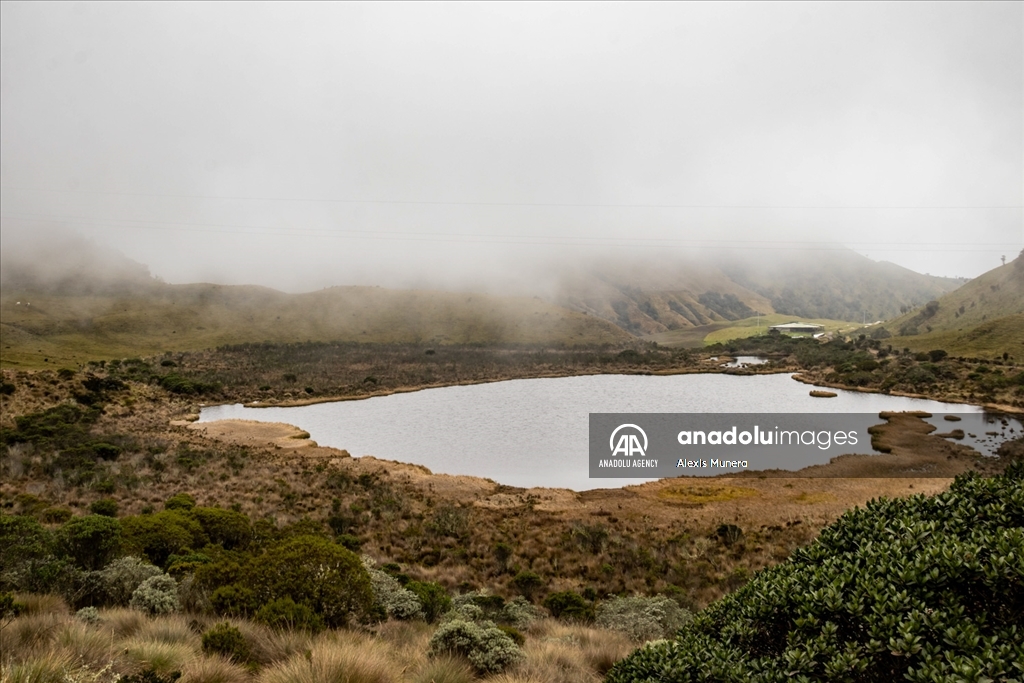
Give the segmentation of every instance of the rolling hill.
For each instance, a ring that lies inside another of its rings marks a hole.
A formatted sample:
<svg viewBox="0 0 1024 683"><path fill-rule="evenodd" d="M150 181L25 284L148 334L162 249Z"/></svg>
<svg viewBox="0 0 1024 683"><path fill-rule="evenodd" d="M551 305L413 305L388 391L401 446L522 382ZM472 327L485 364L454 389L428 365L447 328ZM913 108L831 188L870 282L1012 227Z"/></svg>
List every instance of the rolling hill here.
<svg viewBox="0 0 1024 683"><path fill-rule="evenodd" d="M923 275L887 262L875 262L852 251L839 249L811 253L811 257L794 252L772 252L770 258L742 259L733 255L709 253L702 260L664 257L595 263L586 268L580 267L563 277L559 294L552 299L565 307L599 316L636 335L646 336L678 331L673 337L697 343L727 322L776 313L792 318L862 321L884 319L948 293L961 285L959 280Z"/></svg>
<svg viewBox="0 0 1024 683"><path fill-rule="evenodd" d="M80 295L6 288L0 298L0 364L27 367L79 364L88 360L147 355L169 351L195 350L243 342L350 341L424 343L595 344L629 342L633 337L606 321L532 298L503 297L450 292L391 290L374 287L339 287L302 294L288 294L257 286L227 286L208 284L172 285L152 283L133 292Z"/></svg>
<svg viewBox="0 0 1024 683"><path fill-rule="evenodd" d="M1024 357L1024 251L1015 260L989 271L954 291L885 323L886 332L895 335L891 342L894 346L910 348L915 351L941 348L954 355L985 357L994 357L1005 353L1018 358Z"/></svg>

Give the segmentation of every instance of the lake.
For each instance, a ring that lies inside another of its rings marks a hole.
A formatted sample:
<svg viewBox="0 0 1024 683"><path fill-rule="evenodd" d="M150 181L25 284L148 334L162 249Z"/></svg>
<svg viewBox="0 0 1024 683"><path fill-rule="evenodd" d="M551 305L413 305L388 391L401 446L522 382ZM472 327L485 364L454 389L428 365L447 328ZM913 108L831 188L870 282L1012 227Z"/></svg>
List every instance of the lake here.
<svg viewBox="0 0 1024 683"><path fill-rule="evenodd" d="M838 397L825 399L809 397L810 386L793 380L789 374L747 375L689 374L664 376L609 375L513 380L475 385L446 387L370 398L293 407L246 408L240 404L203 407L199 420L241 419L289 423L308 431L317 444L348 450L353 456L372 455L382 459L421 464L438 473L473 475L520 487L545 486L583 490L641 483L643 479L590 479L588 475L588 413L694 413L870 413L921 410L935 414L931 421L943 433L957 428L978 436L963 441L990 455L1003 439L1020 435L1022 426L1016 419L1003 426L976 406L834 389ZM958 414L961 422L943 422L942 414ZM870 453L870 446L856 450Z"/></svg>

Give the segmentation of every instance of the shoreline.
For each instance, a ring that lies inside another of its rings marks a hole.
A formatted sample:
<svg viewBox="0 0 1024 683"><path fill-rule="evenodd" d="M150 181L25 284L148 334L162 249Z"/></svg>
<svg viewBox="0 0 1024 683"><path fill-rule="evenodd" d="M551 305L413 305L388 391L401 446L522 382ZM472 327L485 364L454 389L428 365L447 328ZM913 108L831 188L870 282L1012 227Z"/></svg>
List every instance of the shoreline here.
<svg viewBox="0 0 1024 683"><path fill-rule="evenodd" d="M355 396L320 397L269 402L253 401L217 402L200 404L200 408L239 403L247 408L264 408L297 407L326 403L363 400L397 394L412 393L425 390L462 386L470 386L518 380L551 379L605 375L646 376L670 376L690 374L724 374L744 376L749 375L762 375L792 373L792 369L778 369L767 371L758 371L744 368L742 372L736 372L736 368L709 369L705 368L678 368L678 369L625 372L600 372L540 373L528 375L425 384L378 391Z"/></svg>

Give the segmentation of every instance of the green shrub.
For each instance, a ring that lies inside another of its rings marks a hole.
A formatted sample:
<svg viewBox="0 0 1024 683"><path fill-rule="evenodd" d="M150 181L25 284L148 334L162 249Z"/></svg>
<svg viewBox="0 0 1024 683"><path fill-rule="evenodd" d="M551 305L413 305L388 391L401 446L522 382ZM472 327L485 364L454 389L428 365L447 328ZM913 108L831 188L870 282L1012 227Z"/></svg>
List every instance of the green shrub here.
<svg viewBox="0 0 1024 683"><path fill-rule="evenodd" d="M204 382L187 378L175 373L171 373L161 377L158 381L159 385L172 393L187 395L207 394L217 391L220 387L215 383Z"/></svg>
<svg viewBox="0 0 1024 683"><path fill-rule="evenodd" d="M49 507L40 512L40 517L43 522L50 524L62 524L71 519L74 515L70 509L63 507Z"/></svg>
<svg viewBox="0 0 1024 683"><path fill-rule="evenodd" d="M131 607L151 615L172 613L178 609L177 584L173 578L165 574L160 574L145 580L133 593L130 602Z"/></svg>
<svg viewBox="0 0 1024 683"><path fill-rule="evenodd" d="M121 548L122 527L118 520L100 515L90 515L76 518L66 523L58 532L58 544L60 551L74 561L77 566L90 570L98 569L106 564Z"/></svg>
<svg viewBox="0 0 1024 683"><path fill-rule="evenodd" d="M96 573L101 581L103 596L102 603L115 606L127 606L130 602L135 591L147 580L162 573L158 567L145 562L140 558L132 556L126 556L113 561L101 570Z"/></svg>
<svg viewBox="0 0 1024 683"><path fill-rule="evenodd" d="M498 673L513 665L522 659L522 653L512 637L493 625L479 625L473 622L460 619L454 619L442 623L434 633L429 642L429 651L432 656L452 655L465 657L480 674Z"/></svg>
<svg viewBox="0 0 1024 683"><path fill-rule="evenodd" d="M331 627L343 626L351 615L367 614L373 607L373 595L369 578L358 556L324 538L313 536L298 536L272 546L262 555L253 560L246 571L246 581L252 588L260 605L287 596L310 607Z"/></svg>
<svg viewBox="0 0 1024 683"><path fill-rule="evenodd" d="M422 604L415 593L405 588L392 576L374 566L374 561L367 557L363 557L363 564L369 576L377 610L384 616L399 620L424 619L425 615Z"/></svg>
<svg viewBox="0 0 1024 683"><path fill-rule="evenodd" d="M417 597L423 609L423 615L428 623L433 623L443 614L451 608L452 601L446 589L437 582L426 582L410 581L404 587Z"/></svg>
<svg viewBox="0 0 1024 683"><path fill-rule="evenodd" d="M181 554L189 548L206 546L207 539L199 523L179 510L169 509L154 514L126 517L121 520L124 536L124 546L130 551L143 554L152 562L161 567L165 566L171 554Z"/></svg>
<svg viewBox="0 0 1024 683"><path fill-rule="evenodd" d="M203 651L208 654L219 654L232 659L237 662L245 662L249 661L251 654L249 646L240 630L226 622L215 625L203 633L201 638Z"/></svg>
<svg viewBox="0 0 1024 683"><path fill-rule="evenodd" d="M0 512L0 589L4 586L9 579L13 579L15 573L33 561L40 560L51 553L53 542L52 534L48 531L33 517L18 515L10 515Z"/></svg>
<svg viewBox="0 0 1024 683"><path fill-rule="evenodd" d="M746 586L703 611L672 641L645 647L615 666L607 679L611 683L631 681L739 681L830 680L931 682L1021 680L1024 630L1024 465L1015 462L999 477L960 476L945 494L875 501L848 512L787 561L757 574Z"/></svg>
<svg viewBox="0 0 1024 683"><path fill-rule="evenodd" d="M173 554L168 557L167 563L168 565L167 572L173 576L179 577L192 574L200 567L213 562L211 557L202 553L193 552L181 555Z"/></svg>
<svg viewBox="0 0 1024 683"><path fill-rule="evenodd" d="M500 614L496 617L498 621L512 626L518 629L525 629L535 620L542 616L540 611L527 600L521 596L518 596L505 603L501 609Z"/></svg>
<svg viewBox="0 0 1024 683"><path fill-rule="evenodd" d="M208 538L210 543L219 544L226 550L245 549L252 540L252 528L247 516L239 512L217 508L207 507L195 507L192 511L192 516L197 520Z"/></svg>
<svg viewBox="0 0 1024 683"><path fill-rule="evenodd" d="M574 591L565 591L549 594L542 603L544 607L548 609L553 617L573 621L591 621L594 617L594 611L592 606L580 595Z"/></svg>
<svg viewBox="0 0 1024 683"><path fill-rule="evenodd" d="M274 628L292 630L302 630L314 633L322 631L324 627L324 622L316 613L305 604L297 603L289 597L274 600L262 606L256 614L256 620Z"/></svg>
<svg viewBox="0 0 1024 683"><path fill-rule="evenodd" d="M217 614L240 617L247 616L254 613L259 607L255 593L249 588L238 583L217 587L210 596L211 606Z"/></svg>
<svg viewBox="0 0 1024 683"><path fill-rule="evenodd" d="M115 518L117 517L118 508L118 504L113 498L103 498L95 501L90 505L90 511L92 514Z"/></svg>
<svg viewBox="0 0 1024 683"><path fill-rule="evenodd" d="M87 606L77 611L74 617L83 622L92 625L98 624L101 621L99 612L95 606Z"/></svg>
<svg viewBox="0 0 1024 683"><path fill-rule="evenodd" d="M680 607L676 601L663 596L650 597L634 596L635 597L614 598L599 605L596 611L596 624L601 627L626 633L635 642L642 642L669 637L692 616Z"/></svg>
<svg viewBox="0 0 1024 683"><path fill-rule="evenodd" d="M17 617L25 611L25 605L16 601L11 593L0 593L0 625L10 619Z"/></svg>
<svg viewBox="0 0 1024 683"><path fill-rule="evenodd" d="M190 494L183 492L174 495L167 499L164 505L166 510L177 510L187 512L193 510L196 506L195 498Z"/></svg>
<svg viewBox="0 0 1024 683"><path fill-rule="evenodd" d="M512 586L518 590L528 599L543 585L543 581L539 575L531 571L521 571L511 581Z"/></svg>

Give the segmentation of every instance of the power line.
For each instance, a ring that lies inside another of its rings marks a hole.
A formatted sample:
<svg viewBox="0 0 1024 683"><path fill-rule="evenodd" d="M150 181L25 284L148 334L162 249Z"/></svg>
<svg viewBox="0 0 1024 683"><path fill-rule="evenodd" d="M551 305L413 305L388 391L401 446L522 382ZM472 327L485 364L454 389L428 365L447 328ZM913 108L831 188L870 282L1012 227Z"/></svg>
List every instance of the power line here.
<svg viewBox="0 0 1024 683"><path fill-rule="evenodd" d="M291 228L237 224L184 223L127 219L90 219L82 217L71 217L1 214L1 219L94 226L110 226L120 228L132 228L204 234L210 233L255 236L271 236L344 238L387 241L436 242L471 244L507 244L565 246L590 246L650 248L676 247L713 249L718 248L743 249L798 249L814 251L839 251L848 249L852 245L888 251L927 252L965 252L984 253L1001 251L1013 243L993 243L851 242L841 245L837 243L788 240L759 240L695 239L603 236L597 237L562 235L522 235L475 233L417 232L412 231ZM980 246L994 249L963 248Z"/></svg>
<svg viewBox="0 0 1024 683"><path fill-rule="evenodd" d="M11 186L1 186L5 190L45 193L108 196L125 196L186 199L312 203L442 206L493 207L576 208L627 208L713 210L770 210L774 209L799 210L944 210L1021 209L1023 205L795 205L675 204L536 202L483 202L416 200L331 198L275 197L258 197L223 195L212 195L79 190L73 189L30 188Z"/></svg>

